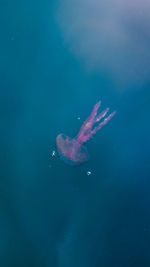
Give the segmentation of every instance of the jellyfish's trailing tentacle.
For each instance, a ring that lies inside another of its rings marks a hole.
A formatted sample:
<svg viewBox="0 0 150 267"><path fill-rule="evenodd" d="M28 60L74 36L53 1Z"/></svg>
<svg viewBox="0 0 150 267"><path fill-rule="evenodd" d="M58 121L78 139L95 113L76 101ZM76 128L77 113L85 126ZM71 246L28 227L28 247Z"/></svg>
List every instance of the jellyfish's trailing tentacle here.
<svg viewBox="0 0 150 267"><path fill-rule="evenodd" d="M96 103L91 113L88 118L87 118L83 124L85 127L88 123L88 125L91 125L91 128L93 124L96 116L97 114L97 112L101 104L101 101L100 101Z"/></svg>
<svg viewBox="0 0 150 267"><path fill-rule="evenodd" d="M94 118L97 114L97 112L101 104L101 101L98 101L95 105L91 114L90 115L91 118Z"/></svg>
<svg viewBox="0 0 150 267"><path fill-rule="evenodd" d="M91 138L92 136L93 135L99 130L106 124L109 122L107 121L109 121L113 118L116 113L116 111L113 112L107 117L96 127L91 131Z"/></svg>
<svg viewBox="0 0 150 267"><path fill-rule="evenodd" d="M85 143L87 141L99 130L114 116L116 112L115 111L113 112L107 117L97 126L92 130L93 127L95 123L99 122L101 119L105 117L109 110L109 108L107 108L99 114L97 116L97 112L100 106L101 102L100 100L94 107L91 114L90 115L87 119L83 124L81 127L77 136L78 142L83 143Z"/></svg>
<svg viewBox="0 0 150 267"><path fill-rule="evenodd" d="M85 142L87 141L83 141L86 140L86 136L89 135L94 123L95 123L95 118L97 114L97 112L101 104L101 101L97 102L92 111L90 115L84 122L80 129L77 137L80 142Z"/></svg>
<svg viewBox="0 0 150 267"><path fill-rule="evenodd" d="M100 114L96 116L95 121L95 122L99 122L101 119L105 117L109 110L109 108L106 108L105 110L100 113Z"/></svg>

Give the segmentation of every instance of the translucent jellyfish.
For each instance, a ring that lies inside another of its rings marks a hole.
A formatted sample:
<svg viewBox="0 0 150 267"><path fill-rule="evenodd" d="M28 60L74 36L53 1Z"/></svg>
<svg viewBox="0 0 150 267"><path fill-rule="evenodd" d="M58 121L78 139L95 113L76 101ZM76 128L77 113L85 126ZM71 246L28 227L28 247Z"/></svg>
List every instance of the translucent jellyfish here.
<svg viewBox="0 0 150 267"><path fill-rule="evenodd" d="M99 114L97 116L97 112L100 106L101 102L99 101L94 107L91 114L90 115L82 125L76 137L72 138L69 137L63 134L59 134L56 139L56 142L57 150L59 154L61 159L62 159L67 163L71 165L77 165L82 163L88 160L89 159L89 155L86 146L83 144L85 143L90 139L91 139L96 132L101 129L104 125L108 123L115 114L116 113L115 111L110 114L106 117L105 117L109 110L109 108L107 108ZM98 125L94 127L95 123L99 123ZM103 122L101 120L104 118Z"/></svg>

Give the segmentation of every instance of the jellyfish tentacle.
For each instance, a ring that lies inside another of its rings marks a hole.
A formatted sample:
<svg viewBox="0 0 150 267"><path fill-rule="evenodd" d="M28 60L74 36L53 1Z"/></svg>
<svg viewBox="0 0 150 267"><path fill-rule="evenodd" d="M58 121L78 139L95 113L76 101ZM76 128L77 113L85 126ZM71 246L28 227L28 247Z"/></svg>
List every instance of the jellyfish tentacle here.
<svg viewBox="0 0 150 267"><path fill-rule="evenodd" d="M110 121L116 113L116 111L113 112L107 117L96 127L91 131L91 135L95 134L97 131L101 129L104 125L108 123L108 121Z"/></svg>
<svg viewBox="0 0 150 267"><path fill-rule="evenodd" d="M84 136L88 136L92 128L94 123L95 123L95 118L97 114L97 112L101 104L101 101L100 101L98 102L97 102L88 118L85 120L79 131L78 135L78 139L83 142L83 140L86 140L86 137Z"/></svg>
<svg viewBox="0 0 150 267"><path fill-rule="evenodd" d="M98 101L95 105L91 114L93 118L94 117L95 117L100 106L101 105L101 101Z"/></svg>
<svg viewBox="0 0 150 267"><path fill-rule="evenodd" d="M92 129L94 124L98 122L103 118L105 117L109 110L109 108L107 108L99 114L97 116L97 112L100 106L101 102L100 100L94 107L91 114L90 115L86 120L81 127L77 136L77 138L80 143L84 143L86 142L99 130L114 116L116 112L115 111L113 112L109 115L93 129Z"/></svg>
<svg viewBox="0 0 150 267"><path fill-rule="evenodd" d="M87 119L85 120L84 125L88 124L86 123L93 124L93 121L97 114L97 112L101 104L101 101L98 101L95 105L91 113Z"/></svg>
<svg viewBox="0 0 150 267"><path fill-rule="evenodd" d="M109 108L106 108L106 109L96 116L95 121L95 122L99 122L101 119L105 117L109 110Z"/></svg>

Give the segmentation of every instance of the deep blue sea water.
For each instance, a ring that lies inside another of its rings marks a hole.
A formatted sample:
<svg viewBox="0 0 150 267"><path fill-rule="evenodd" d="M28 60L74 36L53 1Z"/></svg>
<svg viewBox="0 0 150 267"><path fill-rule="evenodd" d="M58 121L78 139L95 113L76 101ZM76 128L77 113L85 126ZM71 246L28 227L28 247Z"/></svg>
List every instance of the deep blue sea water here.
<svg viewBox="0 0 150 267"><path fill-rule="evenodd" d="M109 73L102 71L88 70L72 50L64 39L63 33L55 15L60 1L22 1L0 0L0 22L1 26L0 43L0 111L1 122L0 141L1 152L0 199L0 267L7 267L58 267L150 267L150 144L149 140L150 134L150 76L138 84L130 81L126 84L126 76L122 74L121 81L114 81ZM76 135L81 125L91 111L93 107L101 99L103 108L110 107L111 111L117 110L115 117L86 144L90 155L89 161L81 166L70 166L60 159L57 153L55 141L58 134L63 133L71 137ZM148 33L142 32L139 38L145 40L143 47L150 44L150 38L146 38ZM141 68L148 68L143 62ZM56 154L52 156L54 150Z"/></svg>

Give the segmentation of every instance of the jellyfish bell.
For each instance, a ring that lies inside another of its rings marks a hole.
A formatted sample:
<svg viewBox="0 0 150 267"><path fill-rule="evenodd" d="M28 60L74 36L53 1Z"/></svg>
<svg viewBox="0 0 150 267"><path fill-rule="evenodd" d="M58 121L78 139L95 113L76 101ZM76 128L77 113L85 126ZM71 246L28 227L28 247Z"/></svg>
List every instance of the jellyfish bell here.
<svg viewBox="0 0 150 267"><path fill-rule="evenodd" d="M56 144L58 153L61 159L63 160L70 165L78 165L85 162L89 159L89 154L86 147L80 142L75 138L71 139L71 138L63 134L59 134L56 139Z"/></svg>

